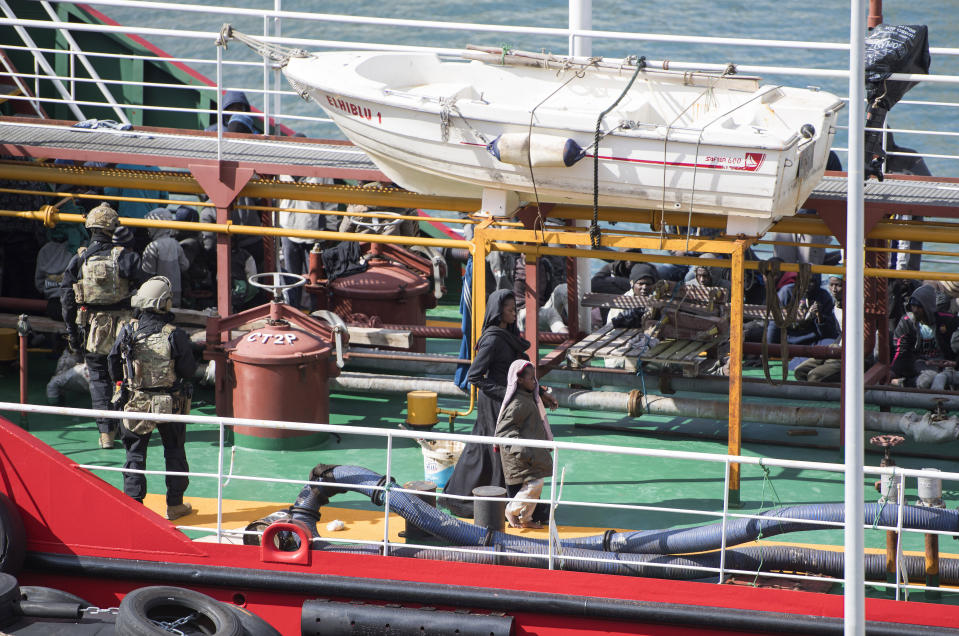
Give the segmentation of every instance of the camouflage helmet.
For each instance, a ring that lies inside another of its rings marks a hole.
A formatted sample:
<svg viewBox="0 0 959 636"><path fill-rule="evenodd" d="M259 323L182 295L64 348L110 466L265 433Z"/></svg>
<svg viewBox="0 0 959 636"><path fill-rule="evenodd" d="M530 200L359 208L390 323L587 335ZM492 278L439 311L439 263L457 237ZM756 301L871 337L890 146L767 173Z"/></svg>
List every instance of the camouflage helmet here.
<svg viewBox="0 0 959 636"><path fill-rule="evenodd" d="M133 308L149 311L160 312L164 312L169 311L172 307L172 287L169 279L163 276L154 276L143 283L132 297L131 304Z"/></svg>
<svg viewBox="0 0 959 636"><path fill-rule="evenodd" d="M89 229L99 229L111 232L118 226L118 214L106 203L102 203L93 209L86 215L85 227Z"/></svg>

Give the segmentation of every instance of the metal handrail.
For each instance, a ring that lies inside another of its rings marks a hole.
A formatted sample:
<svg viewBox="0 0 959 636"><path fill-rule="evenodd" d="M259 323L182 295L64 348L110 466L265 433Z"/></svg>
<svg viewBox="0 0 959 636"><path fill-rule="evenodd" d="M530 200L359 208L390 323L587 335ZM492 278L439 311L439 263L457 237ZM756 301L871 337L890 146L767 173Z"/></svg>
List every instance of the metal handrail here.
<svg viewBox="0 0 959 636"><path fill-rule="evenodd" d="M92 464L80 464L81 468L94 471L125 472L154 475L176 475L217 479L217 529L180 525L181 530L215 533L218 541L229 535L236 536L251 534L241 530L225 530L222 525L225 437L225 427L239 425L263 428L280 428L316 432L333 432L386 438L387 455L386 478L392 477L393 438L425 438L489 444L500 442L499 438L434 432L426 432L292 422L269 422L241 418L189 415L166 415L7 403L0 403L0 410L116 419L132 417L155 420L216 424L220 440L216 472L176 472L156 470L136 470ZM683 565L647 563L649 567L684 568L719 574L718 582L722 582L728 574L753 575L757 573L729 568L725 566L726 522L732 518L770 519L764 515L730 512L728 495L729 466L734 463L814 470L833 473L843 472L842 464L638 448L628 448L571 442L526 440L519 439L510 441L516 445L551 449L557 458L560 450L569 450L720 463L724 466L723 506L721 512L654 506L573 501L562 498L558 491L555 459L550 505L554 510L557 505L691 514L720 518L723 524L720 568ZM959 473L872 466L864 468L864 475L887 475L900 479L899 504L904 504L904 481L906 477L932 476L945 480L959 480ZM385 555L394 544L389 537L389 497L391 491L417 493L397 486L363 486L384 493L384 536L382 542L324 537L322 541L383 546ZM278 477L259 477L233 474L229 478L243 481L303 485L334 485L326 482ZM897 531L900 537L907 532L929 534L933 532L902 528L902 507L895 526L868 526L877 530ZM554 568L556 557L550 540L547 554L529 556L546 561L547 567ZM459 547L422 546L451 552L485 554L482 550ZM610 562L606 558L563 555L562 560L586 562ZM796 574L764 572L763 577L803 580L811 577ZM904 584L898 578L896 584L885 584L900 590L941 588ZM826 528L844 527L844 523L802 520ZM443 495L452 499L475 500L475 497ZM934 532L943 536L959 536L959 532ZM827 577L814 577L818 580L841 580ZM511 501L509 497L499 497L492 500ZM793 519L785 516L776 518L786 521ZM542 500L525 500L534 503Z"/></svg>

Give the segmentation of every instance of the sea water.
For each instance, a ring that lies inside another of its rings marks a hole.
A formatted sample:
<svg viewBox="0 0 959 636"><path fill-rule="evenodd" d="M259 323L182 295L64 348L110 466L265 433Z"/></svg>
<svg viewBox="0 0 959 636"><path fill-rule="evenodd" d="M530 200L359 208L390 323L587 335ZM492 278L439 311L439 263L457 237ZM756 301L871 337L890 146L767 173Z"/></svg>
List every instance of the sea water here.
<svg viewBox="0 0 959 636"><path fill-rule="evenodd" d="M843 2L806 3L777 0L654 0L628 3L621 0L592 0L593 29L603 31L690 36L846 43L849 38L849 5ZM273 9L276 2L284 11L496 25L566 28L568 24L568 3L562 0L507 1L501 0L392 0L324 0L206 0L208 6ZM335 23L285 18L280 25L284 37L458 48L473 44L568 53L566 37L495 32ZM657 60L845 70L848 66L848 52L751 46L606 39L593 41L593 54L611 57L635 55ZM142 10L122 7L104 7L104 12L122 24L216 32L225 21L252 35L264 34L264 19L243 16L154 11L147 16ZM883 20L888 24L928 24L931 47L959 46L959 12L947 11L937 3L886 1ZM954 132L959 106L944 107L900 103L889 115L889 124L896 129ZM897 133L897 142L928 155L959 155L959 137ZM174 56L214 59L215 51L213 41L152 37L148 38ZM847 80L766 73L763 81L803 87L817 86L845 97ZM928 102L959 102L959 85L919 84L904 99ZM251 67L228 67L224 82L235 87L262 88L262 70ZM289 95L282 101L282 113L317 116L319 108ZM310 136L329 137L341 136L333 125L303 121L294 127ZM931 73L959 75L959 58L933 55ZM927 161L934 174L959 175L959 162L932 156ZM258 58L240 43L231 43L223 59L252 61ZM835 147L846 148L845 125L836 135ZM262 108L263 94L249 94L252 103ZM212 79L216 75L214 66L197 69Z"/></svg>

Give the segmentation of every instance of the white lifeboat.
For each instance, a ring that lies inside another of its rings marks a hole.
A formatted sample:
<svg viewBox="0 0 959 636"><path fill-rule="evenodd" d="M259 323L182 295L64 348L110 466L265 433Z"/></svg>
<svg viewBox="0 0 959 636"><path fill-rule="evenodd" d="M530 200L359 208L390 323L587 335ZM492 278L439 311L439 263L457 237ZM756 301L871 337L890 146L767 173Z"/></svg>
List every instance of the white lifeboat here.
<svg viewBox="0 0 959 636"><path fill-rule="evenodd" d="M520 200L534 200L534 187L540 201L593 204L594 164L597 160L599 205L726 215L737 219L736 231L762 231L776 219L796 213L823 175L842 101L828 92L761 84L758 78L715 73L652 70L621 62L591 64L503 64L477 60L444 60L432 53L380 52L332 52L289 58L283 71L300 94L317 102L353 143L362 148L389 178L406 189L425 194L479 198L485 188L517 192ZM600 124L600 142L594 144L598 116L608 109ZM468 53L488 60L512 57Z"/></svg>

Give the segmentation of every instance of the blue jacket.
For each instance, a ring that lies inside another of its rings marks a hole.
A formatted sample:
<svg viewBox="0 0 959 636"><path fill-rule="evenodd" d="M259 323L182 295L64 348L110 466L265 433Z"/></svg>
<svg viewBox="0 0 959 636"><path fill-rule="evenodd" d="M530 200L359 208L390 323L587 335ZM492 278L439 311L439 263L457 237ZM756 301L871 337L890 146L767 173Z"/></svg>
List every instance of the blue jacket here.
<svg viewBox="0 0 959 636"><path fill-rule="evenodd" d="M797 319L801 323L787 329L786 339L789 344L811 345L822 344L828 344L840 337L841 328L834 314L834 301L827 291L819 287L800 301L800 307L797 313ZM795 284L791 283L781 288L777 293L781 307L785 308L795 293ZM767 342L772 343L780 343L782 335L780 328L770 321L767 331ZM818 317L808 321L802 321L805 309L814 302L818 303L820 308Z"/></svg>

